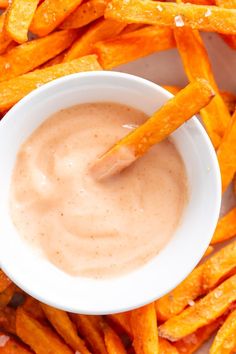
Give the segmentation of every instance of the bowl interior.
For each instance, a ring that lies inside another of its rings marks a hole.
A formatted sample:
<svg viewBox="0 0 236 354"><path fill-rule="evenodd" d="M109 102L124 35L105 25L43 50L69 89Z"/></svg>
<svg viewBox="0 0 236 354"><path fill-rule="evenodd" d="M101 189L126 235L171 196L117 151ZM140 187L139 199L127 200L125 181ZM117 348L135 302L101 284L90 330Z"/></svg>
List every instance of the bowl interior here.
<svg viewBox="0 0 236 354"><path fill-rule="evenodd" d="M0 252L0 260L2 268L13 280L20 287L30 294L43 302L68 311L93 314L119 312L142 305L162 296L183 280L199 261L207 246L213 233L218 217L220 205L220 177L216 157L212 146L203 128L196 118L191 119L175 132L172 137L185 163L189 186L189 200L184 212L183 220L170 242L155 258L144 266L131 273L117 278L102 280L74 277L64 273L58 269L39 254L33 251L29 245L22 241L11 221L9 213L9 191L12 172L19 147L34 130L47 118L53 113L59 110L76 104L89 102L110 101L126 104L141 110L150 115L172 95L158 86L146 80L126 74L111 72L98 72L71 75L55 81L40 88L28 95L11 110L7 114L0 124L0 165L4 167L0 176L0 225L1 229L0 238L1 245Z"/></svg>

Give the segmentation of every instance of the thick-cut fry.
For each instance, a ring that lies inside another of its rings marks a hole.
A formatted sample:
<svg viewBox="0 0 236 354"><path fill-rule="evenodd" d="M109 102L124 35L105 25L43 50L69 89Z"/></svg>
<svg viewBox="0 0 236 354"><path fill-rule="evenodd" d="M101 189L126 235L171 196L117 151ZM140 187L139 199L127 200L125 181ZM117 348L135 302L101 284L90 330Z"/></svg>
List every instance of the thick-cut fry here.
<svg viewBox="0 0 236 354"><path fill-rule="evenodd" d="M106 39L111 38L117 35L123 30L126 25L117 21L101 19L91 26L72 46L65 55L64 62L67 62L79 57L93 53L94 53L94 44L98 42Z"/></svg>
<svg viewBox="0 0 236 354"><path fill-rule="evenodd" d="M170 2L163 3L158 1L145 0L147 1L139 0L132 0L128 1L122 0L112 0L108 5L105 13L105 17L119 21L123 21L127 23L142 23L156 25L160 25L176 27L182 27L184 26L205 31L209 31L230 34L236 34L236 10L227 9L214 6L195 5L189 4L178 4Z"/></svg>
<svg viewBox="0 0 236 354"><path fill-rule="evenodd" d="M200 111L203 121L209 136L216 148L218 146L224 135L227 127L231 119L229 112L220 94L212 72L211 65L205 48L202 40L198 32L187 28L176 28L174 31L177 47L181 56L186 73L190 81L192 81L200 77L206 79L211 85L216 93L216 95L207 107Z"/></svg>
<svg viewBox="0 0 236 354"><path fill-rule="evenodd" d="M121 171L126 168L155 144L163 140L206 105L207 105L214 96L214 92L206 80L196 80L195 82L191 83L178 93L175 97L171 99L157 111L143 124L122 139L107 152L99 158L95 162L91 168L91 172L93 173L95 178L100 179L107 178ZM117 161L121 161L121 163L117 163Z"/></svg>
<svg viewBox="0 0 236 354"><path fill-rule="evenodd" d="M112 321L117 325L118 325L121 330L122 330L132 338L132 332L131 328L130 321L131 312L122 312L124 313L120 313L108 315L108 318Z"/></svg>
<svg viewBox="0 0 236 354"><path fill-rule="evenodd" d="M107 40L102 42L98 42L95 46L95 51L98 55L100 63L104 69L110 69L122 64L132 61L150 54L158 51L165 50L175 47L175 42L172 31L169 27L149 26L130 33L122 34L112 39Z"/></svg>
<svg viewBox="0 0 236 354"><path fill-rule="evenodd" d="M122 35L125 34L136 31L142 28L147 27L147 26L142 24L138 24L134 23L135 24L128 24L121 33Z"/></svg>
<svg viewBox="0 0 236 354"><path fill-rule="evenodd" d="M35 34L36 34L40 37L47 35L51 32L61 23L81 4L82 0L45 0L37 9L33 18L33 20L30 26L30 30Z"/></svg>
<svg viewBox="0 0 236 354"><path fill-rule="evenodd" d="M0 78L0 82L3 81L8 80L28 72L31 71L47 61L69 47L76 37L76 32L73 30L66 30L62 31L56 32L44 38L36 39L15 47L4 55L0 56L0 70L1 74Z"/></svg>
<svg viewBox="0 0 236 354"><path fill-rule="evenodd" d="M182 0L182 3L189 3L199 5L212 5L216 4L214 2L214 0Z"/></svg>
<svg viewBox="0 0 236 354"><path fill-rule="evenodd" d="M215 0L215 4L218 6L230 9L235 9L236 7L236 0Z"/></svg>
<svg viewBox="0 0 236 354"><path fill-rule="evenodd" d="M106 324L103 329L104 333L104 337L105 343L107 350L108 354L125 354L127 353L123 344L121 340L114 330L108 326Z"/></svg>
<svg viewBox="0 0 236 354"><path fill-rule="evenodd" d="M6 12L4 12L0 17L0 54L4 53L5 51L8 47L13 41L12 40L8 35L5 30L5 26Z"/></svg>
<svg viewBox="0 0 236 354"><path fill-rule="evenodd" d="M133 336L133 344L136 354L158 354L159 351L157 322L155 308L154 303L145 306L138 309L132 311L131 316L131 325Z"/></svg>
<svg viewBox="0 0 236 354"><path fill-rule="evenodd" d="M181 340L174 343L175 346L180 354L190 354L195 353L196 350L200 348L201 345L209 339L214 332L218 329L222 322L222 318L220 318L210 324L198 329L197 331L185 337Z"/></svg>
<svg viewBox="0 0 236 354"><path fill-rule="evenodd" d="M97 353L98 354L107 354L107 352L104 341L102 330L98 328L98 324L94 321L94 317L93 316L81 315L77 314L79 315L72 315L72 317L78 329L78 331L83 337L90 346L93 352ZM99 321L99 316L97 316L97 321Z"/></svg>
<svg viewBox="0 0 236 354"><path fill-rule="evenodd" d="M228 110L231 115L233 114L236 108L236 95L230 92L226 91L220 91L220 94L224 101L226 106L227 106ZM177 86L163 85L161 86L174 95L176 95L181 89L181 87Z"/></svg>
<svg viewBox="0 0 236 354"><path fill-rule="evenodd" d="M0 9L6 9L7 8L9 4L8 0L0 0Z"/></svg>
<svg viewBox="0 0 236 354"><path fill-rule="evenodd" d="M12 283L10 279L6 276L4 272L0 269L0 293L2 292Z"/></svg>
<svg viewBox="0 0 236 354"><path fill-rule="evenodd" d="M211 244L215 244L229 239L236 235L236 207L231 210L219 220L211 242Z"/></svg>
<svg viewBox="0 0 236 354"><path fill-rule="evenodd" d="M28 295L25 300L25 301L21 307L31 316L36 319L40 321L41 323L46 322L46 317L40 305L39 301Z"/></svg>
<svg viewBox="0 0 236 354"><path fill-rule="evenodd" d="M70 347L76 351L78 351L82 354L88 354L90 353L86 347L83 340L78 336L75 325L72 322L69 317L67 313L61 310L53 308L47 305L41 303L41 306L45 314L49 321L59 334Z"/></svg>
<svg viewBox="0 0 236 354"><path fill-rule="evenodd" d="M6 31L10 37L14 40L19 43L25 43L28 39L28 30L39 2L39 0L12 0L10 4L9 8L7 12L6 23Z"/></svg>
<svg viewBox="0 0 236 354"><path fill-rule="evenodd" d="M66 29L75 28L80 28L103 16L104 12L109 1L110 0L89 0L77 8L60 26L60 28Z"/></svg>
<svg viewBox="0 0 236 354"><path fill-rule="evenodd" d="M14 284L12 283L1 293L0 294L0 309L1 309L8 305L8 304L11 300L15 292L16 288Z"/></svg>
<svg viewBox="0 0 236 354"><path fill-rule="evenodd" d="M0 332L0 344L1 342L0 349L0 353L3 354L32 354L32 352L28 349L21 343L14 338L2 332Z"/></svg>
<svg viewBox="0 0 236 354"><path fill-rule="evenodd" d="M157 353L162 354L178 354L178 352L174 345L171 344L171 343L164 339L160 337L158 340L159 344L159 352Z"/></svg>
<svg viewBox="0 0 236 354"><path fill-rule="evenodd" d="M0 309L0 328L6 332L9 333L16 335L16 311L13 309L9 307L5 307L4 309Z"/></svg>
<svg viewBox="0 0 236 354"><path fill-rule="evenodd" d="M168 339L172 341L177 341L194 332L199 328L209 324L222 315L229 307L232 303L236 301L236 275L235 275L225 281L219 286L213 290L207 295L203 298L198 301L195 305L186 309L180 314L176 316L171 318L166 322L159 327L159 332L161 336Z"/></svg>
<svg viewBox="0 0 236 354"><path fill-rule="evenodd" d="M47 68L39 70L36 70L32 72L18 77L5 82L0 83L0 111L4 111L10 108L22 98L30 92L40 86L57 78L67 75L79 72L98 70L102 70L98 63L95 55L91 55L81 58L80 58L68 63L60 64Z"/></svg>
<svg viewBox="0 0 236 354"><path fill-rule="evenodd" d="M232 123L229 128L224 138L217 151L217 155L221 173L222 185L222 191L224 192L227 188L231 182L233 178L236 171L236 110L232 118Z"/></svg>
<svg viewBox="0 0 236 354"><path fill-rule="evenodd" d="M226 246L217 252L214 256L209 259L204 263L203 276L203 287L206 289L210 289L214 287L223 279L229 274L233 272L236 273L236 240L234 242Z"/></svg>
<svg viewBox="0 0 236 354"><path fill-rule="evenodd" d="M214 250L214 247L210 245L210 247L209 245L203 256L203 258L210 255Z"/></svg>
<svg viewBox="0 0 236 354"><path fill-rule="evenodd" d="M59 354L74 354L69 348L49 327L43 325L35 319L33 318L25 311L21 308L18 308L16 318L16 331L19 338L30 346L36 354L50 354L54 353Z"/></svg>
<svg viewBox="0 0 236 354"><path fill-rule="evenodd" d="M203 265L200 265L192 271L188 277L179 285L168 294L156 301L156 308L158 321L165 321L174 316L180 313L184 308L190 304L194 303L193 301L197 298L205 293L202 281L202 277Z"/></svg>
<svg viewBox="0 0 236 354"><path fill-rule="evenodd" d="M236 310L234 310L227 318L218 332L210 349L210 354L229 354L233 353L236 349Z"/></svg>
<svg viewBox="0 0 236 354"><path fill-rule="evenodd" d="M61 64L63 62L65 55L65 51L64 51L48 61L42 65L41 64L40 69L46 68L50 67L54 65Z"/></svg>

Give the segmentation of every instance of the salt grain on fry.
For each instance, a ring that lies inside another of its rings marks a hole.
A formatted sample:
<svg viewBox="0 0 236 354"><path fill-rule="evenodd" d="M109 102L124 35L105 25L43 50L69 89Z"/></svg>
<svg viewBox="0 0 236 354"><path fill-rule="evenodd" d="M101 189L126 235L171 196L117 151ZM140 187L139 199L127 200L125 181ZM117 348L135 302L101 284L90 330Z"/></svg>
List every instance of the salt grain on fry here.
<svg viewBox="0 0 236 354"><path fill-rule="evenodd" d="M1 335L0 338L0 347L4 347L10 338L9 336L5 335Z"/></svg>
<svg viewBox="0 0 236 354"><path fill-rule="evenodd" d="M183 27L184 26L184 22L182 16L180 15L177 16L176 15L174 19L176 27Z"/></svg>

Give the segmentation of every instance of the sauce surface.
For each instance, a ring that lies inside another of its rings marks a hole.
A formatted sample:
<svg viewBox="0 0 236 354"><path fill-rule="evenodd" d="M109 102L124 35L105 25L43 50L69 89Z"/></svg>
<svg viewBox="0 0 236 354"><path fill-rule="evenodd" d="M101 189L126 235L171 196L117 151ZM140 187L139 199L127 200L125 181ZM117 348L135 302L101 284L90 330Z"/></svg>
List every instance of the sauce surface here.
<svg viewBox="0 0 236 354"><path fill-rule="evenodd" d="M133 270L141 266L154 257L168 243L181 219L187 196L187 188L185 168L179 153L170 141L166 140L151 148L149 152L120 174L104 181L96 181L90 172L91 164L118 140L147 119L146 114L129 107L113 103L91 103L76 106L63 110L50 117L38 128L33 133L22 146L18 154L12 178L10 207L13 221L20 235L40 251L55 265L69 274L98 278L114 277Z"/></svg>

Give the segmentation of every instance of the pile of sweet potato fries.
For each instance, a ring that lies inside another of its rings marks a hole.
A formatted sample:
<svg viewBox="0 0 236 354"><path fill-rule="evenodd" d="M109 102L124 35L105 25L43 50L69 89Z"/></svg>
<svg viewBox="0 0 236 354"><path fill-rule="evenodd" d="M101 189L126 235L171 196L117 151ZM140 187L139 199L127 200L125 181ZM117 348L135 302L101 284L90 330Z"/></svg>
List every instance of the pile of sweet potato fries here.
<svg viewBox="0 0 236 354"><path fill-rule="evenodd" d="M110 69L156 52L176 47L181 57L185 71L190 82L200 79L206 79L216 95L200 113L205 128L216 150L221 172L223 193L232 182L236 194L236 185L233 181L236 170L236 98L233 93L220 91L215 80L208 55L199 31L217 32L232 49L236 50L236 0L176 0L176 2L144 0L43 0L0 0L0 7L3 11L0 17L0 106L1 116L24 96L38 87L52 80L69 74L86 71ZM167 295L153 303L129 312L103 316L92 316L67 313L41 303L18 289L0 269L0 354L25 354L29 353L44 354L123 354L127 353L146 354L193 353L215 333L209 354L236 354L236 241L232 240L236 233L236 206L220 219L207 252L202 261L184 281ZM175 95L181 88L172 86L164 87ZM232 239L217 252L215 244Z"/></svg>

